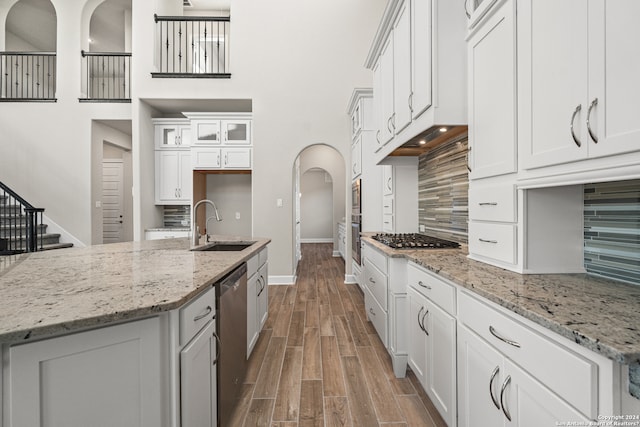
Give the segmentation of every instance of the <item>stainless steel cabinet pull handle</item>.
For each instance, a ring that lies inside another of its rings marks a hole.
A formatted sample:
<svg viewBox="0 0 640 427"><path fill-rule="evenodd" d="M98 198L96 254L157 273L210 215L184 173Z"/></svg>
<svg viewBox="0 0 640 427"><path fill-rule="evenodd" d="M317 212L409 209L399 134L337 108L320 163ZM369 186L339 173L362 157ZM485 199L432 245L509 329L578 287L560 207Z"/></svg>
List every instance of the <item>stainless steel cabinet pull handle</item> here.
<svg viewBox="0 0 640 427"><path fill-rule="evenodd" d="M496 206L499 204L496 202L480 202L479 205L482 206Z"/></svg>
<svg viewBox="0 0 640 427"><path fill-rule="evenodd" d="M575 143L578 147L581 147L581 142L578 140L576 135L574 131L574 124L576 115L581 111L581 104L579 104L574 111L572 115L571 120L570 127L571 135Z"/></svg>
<svg viewBox="0 0 640 427"><path fill-rule="evenodd" d="M263 287L261 282L261 278L258 278L257 281L261 286L260 285L260 289L257 295L258 298L261 294L264 288Z"/></svg>
<svg viewBox="0 0 640 427"><path fill-rule="evenodd" d="M373 277L372 279L370 276L369 281L374 284L376 283L374 279L373 281Z"/></svg>
<svg viewBox="0 0 640 427"><path fill-rule="evenodd" d="M418 285L427 289L432 289L431 286L427 285L425 285L422 281L418 281Z"/></svg>
<svg viewBox="0 0 640 427"><path fill-rule="evenodd" d="M393 135L394 131L391 128L391 121L392 117L390 116L387 121L387 128L389 132Z"/></svg>
<svg viewBox="0 0 640 427"><path fill-rule="evenodd" d="M413 96L413 92L411 92L408 98L408 106L411 113L413 113L412 100Z"/></svg>
<svg viewBox="0 0 640 427"><path fill-rule="evenodd" d="M495 244L499 243L498 242L497 240L490 240L479 238L478 240L481 242Z"/></svg>
<svg viewBox="0 0 640 427"><path fill-rule="evenodd" d="M194 322L202 319L206 317L212 312L212 308L211 306L207 306L204 311L204 312L199 315L195 316L193 319Z"/></svg>
<svg viewBox="0 0 640 427"><path fill-rule="evenodd" d="M598 143L598 139L596 135L595 136L590 125L590 119L592 110L598 103L598 98L595 98L591 103L588 109L587 116L586 125L587 123L587 129L590 136L594 142L594 143Z"/></svg>
<svg viewBox="0 0 640 427"><path fill-rule="evenodd" d="M216 356L213 362L212 361L212 365L216 365L219 359L219 357L221 349L221 341L217 334L214 332L213 331L213 336L216 340Z"/></svg>
<svg viewBox="0 0 640 427"><path fill-rule="evenodd" d="M489 385L489 392L492 400L497 409L500 410L501 408L500 404L496 399L494 396L493 391L493 383L499 371L499 366L496 366L491 375Z"/></svg>
<svg viewBox="0 0 640 427"><path fill-rule="evenodd" d="M467 162L466 166L469 173L473 172L469 165L469 158L472 148L473 147L469 147L468 149L467 156Z"/></svg>
<svg viewBox="0 0 640 427"><path fill-rule="evenodd" d="M521 346L519 343L505 338L499 335L495 329L491 325L489 328L490 333L495 337L504 342L515 347L520 348Z"/></svg>
<svg viewBox="0 0 640 427"><path fill-rule="evenodd" d="M427 315L429 312L429 310L425 310L425 314L422 317L422 322L421 320L422 325L422 329L427 336L429 336L429 334L427 330L426 331L426 326L424 324L425 319Z"/></svg>
<svg viewBox="0 0 640 427"><path fill-rule="evenodd" d="M422 312L424 309L424 307L420 307L422 308L420 309L417 317L418 324L421 330L425 331L424 327L420 320L421 320L421 318L420 316Z"/></svg>
<svg viewBox="0 0 640 427"><path fill-rule="evenodd" d="M373 316L376 316L376 313L372 310L374 309L370 308L369 311Z"/></svg>
<svg viewBox="0 0 640 427"><path fill-rule="evenodd" d="M393 128L393 132L391 133L395 133L396 126L395 123L395 118L396 114L394 112L391 117L391 124Z"/></svg>
<svg viewBox="0 0 640 427"><path fill-rule="evenodd" d="M468 11L467 6L468 0L465 0L464 5L464 7L465 13L468 19L472 18L471 17L470 13Z"/></svg>
<svg viewBox="0 0 640 427"><path fill-rule="evenodd" d="M501 388L500 398L500 402L502 406L502 410L504 414L509 421L513 421L512 420L511 416L504 403L504 398L503 400L505 390L511 380L511 376L509 374L505 380Z"/></svg>
<svg viewBox="0 0 640 427"><path fill-rule="evenodd" d="M375 136L377 144L380 145L381 143L379 138L380 130L376 130L376 132Z"/></svg>
<svg viewBox="0 0 640 427"><path fill-rule="evenodd" d="M356 172L356 165L354 162L352 170L355 175Z"/></svg>
<svg viewBox="0 0 640 427"><path fill-rule="evenodd" d="M390 190L392 190L392 179L390 176L387 181L387 188Z"/></svg>

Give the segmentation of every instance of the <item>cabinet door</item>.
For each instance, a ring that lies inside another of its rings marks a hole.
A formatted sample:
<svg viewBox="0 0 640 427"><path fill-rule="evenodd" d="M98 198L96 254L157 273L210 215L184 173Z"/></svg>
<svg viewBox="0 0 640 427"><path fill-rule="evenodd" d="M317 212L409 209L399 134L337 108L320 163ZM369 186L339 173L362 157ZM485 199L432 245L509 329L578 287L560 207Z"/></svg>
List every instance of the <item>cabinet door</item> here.
<svg viewBox="0 0 640 427"><path fill-rule="evenodd" d="M251 148L222 148L222 167L224 168L247 169L251 169Z"/></svg>
<svg viewBox="0 0 640 427"><path fill-rule="evenodd" d="M588 137L586 126L586 116L588 108L587 85L588 65L587 2L580 0L568 0L560 2L553 0L524 0L518 3L518 56L519 100L518 105L519 123L519 150L522 166L527 169L579 160L587 157Z"/></svg>
<svg viewBox="0 0 640 427"><path fill-rule="evenodd" d="M501 410L500 397L500 387L506 377L503 357L500 353L472 332L460 324L457 332L458 351L457 355L458 367L458 423L460 427L490 426L498 427L505 424L505 419Z"/></svg>
<svg viewBox="0 0 640 427"><path fill-rule="evenodd" d="M401 8L393 30L393 108L394 112L392 123L395 134L399 134L411 121L412 115L410 107L411 87L411 25L410 0L406 0Z"/></svg>
<svg viewBox="0 0 640 427"><path fill-rule="evenodd" d="M255 272L247 281L247 360L251 354L259 335L258 316L258 293L261 287L259 272Z"/></svg>
<svg viewBox="0 0 640 427"><path fill-rule="evenodd" d="M507 359L505 365L509 380L503 379L501 385L507 382L504 398L501 403L503 407L503 412L509 415L515 426L522 427L556 426L559 421L575 423L570 425L589 425L590 419L584 416L540 383L530 375Z"/></svg>
<svg viewBox="0 0 640 427"><path fill-rule="evenodd" d="M469 94L469 136L471 164L470 178L474 179L516 172L516 143L517 139L515 21L515 0L508 0L500 8L473 36L468 42Z"/></svg>
<svg viewBox="0 0 640 427"><path fill-rule="evenodd" d="M50 426L83 427L139 426L150 427L168 425L163 415L167 403L160 386L168 377L168 367L163 365L166 356L161 353L160 320L156 317L148 319L73 334L15 346L9 348L9 361L3 367L7 374L5 384L9 397L5 401L9 406L6 414L8 418L7 425L16 426Z"/></svg>
<svg viewBox="0 0 640 427"><path fill-rule="evenodd" d="M382 146L382 135L384 130L385 122L383 104L383 73L382 58L379 58L377 63L373 70L373 91L374 95L373 104L375 128L375 142L374 151L378 151Z"/></svg>
<svg viewBox="0 0 640 427"><path fill-rule="evenodd" d="M182 151L178 153L179 161L179 173L180 179L178 189L178 200L187 203L191 201L193 189L193 175L191 161L191 153L188 151Z"/></svg>
<svg viewBox="0 0 640 427"><path fill-rule="evenodd" d="M425 303L427 312L422 322L424 328L427 334L426 365L426 385L425 389L431 400L449 427L455 427L457 415L456 397L456 320L429 300Z"/></svg>
<svg viewBox="0 0 640 427"><path fill-rule="evenodd" d="M362 167L362 139L360 136L355 142L352 147L351 153L352 173L352 179L354 179L361 175Z"/></svg>
<svg viewBox="0 0 640 427"><path fill-rule="evenodd" d="M426 298L414 290L409 288L407 295L409 299L409 321L408 326L409 330L408 334L409 338L408 351L408 362L416 376L425 389L427 388L427 356L426 352L427 346L427 336L422 326L423 319L426 314L427 306Z"/></svg>
<svg viewBox="0 0 640 427"><path fill-rule="evenodd" d="M181 420L183 426L198 427L215 427L217 423L217 388L216 373L217 345L215 333L215 320L212 320L180 353L180 376Z"/></svg>
<svg viewBox="0 0 640 427"><path fill-rule="evenodd" d="M171 201L175 201L179 198L178 193L180 178L180 172L179 156L181 152L173 150L171 151L156 151L156 203Z"/></svg>
<svg viewBox="0 0 640 427"><path fill-rule="evenodd" d="M383 195L393 195L393 165L383 165L382 175L383 181Z"/></svg>
<svg viewBox="0 0 640 427"><path fill-rule="evenodd" d="M203 147L195 147L191 149L192 163L192 168L196 170L217 169L221 167L221 148Z"/></svg>
<svg viewBox="0 0 640 427"><path fill-rule="evenodd" d="M155 142L156 148L162 149L165 148L178 148L183 146L187 149L190 144L190 127L188 124L182 125L177 123L175 124L164 124L155 126Z"/></svg>
<svg viewBox="0 0 640 427"><path fill-rule="evenodd" d="M381 53L380 62L382 102L382 126L380 136L380 141L383 146L391 140L395 133L393 127L394 101L394 90L393 86L394 80L393 36L393 33L391 33Z"/></svg>
<svg viewBox="0 0 640 427"><path fill-rule="evenodd" d="M589 156L594 157L640 150L640 81L638 77L640 73L640 27L637 23L640 19L640 2L633 0L619 0L613 1L597 0L589 2L589 52L590 56L589 79L589 107L593 104L588 119L593 133L598 142L589 136Z"/></svg>
<svg viewBox="0 0 640 427"><path fill-rule="evenodd" d="M412 63L411 78L412 80L411 107L413 118L416 118L431 106L432 102L432 15L433 0L412 0L411 3L411 53Z"/></svg>
<svg viewBox="0 0 640 427"><path fill-rule="evenodd" d="M223 143L228 144L239 144L246 145L251 144L251 120L222 120L221 125L223 134L222 137Z"/></svg>
<svg viewBox="0 0 640 427"><path fill-rule="evenodd" d="M192 120L195 135L195 139L194 143L197 145L217 145L221 143L220 128L220 120Z"/></svg>
<svg viewBox="0 0 640 427"><path fill-rule="evenodd" d="M268 316L268 263L264 263L259 270L259 284L260 288L258 291L257 311L258 323L258 332L260 332L264 326L267 320Z"/></svg>

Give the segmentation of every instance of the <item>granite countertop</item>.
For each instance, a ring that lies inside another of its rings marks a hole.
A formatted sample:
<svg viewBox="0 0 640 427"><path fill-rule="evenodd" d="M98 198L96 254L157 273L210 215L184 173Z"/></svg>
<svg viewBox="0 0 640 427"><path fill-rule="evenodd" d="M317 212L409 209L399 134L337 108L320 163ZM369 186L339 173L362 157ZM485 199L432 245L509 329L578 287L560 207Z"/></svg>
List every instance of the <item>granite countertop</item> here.
<svg viewBox="0 0 640 427"><path fill-rule="evenodd" d="M183 238L120 243L38 252L17 256L0 271L0 343L17 343L104 325L115 322L134 319L178 308L205 290L269 243L271 239L224 236L211 236L212 241L256 241L253 245L241 251L190 251L190 239Z"/></svg>
<svg viewBox="0 0 640 427"><path fill-rule="evenodd" d="M553 274L523 275L469 259L465 248L454 250L394 250L364 235L364 241L391 257L403 257L473 292L593 351L620 363L631 364L640 362L640 287L584 274Z"/></svg>

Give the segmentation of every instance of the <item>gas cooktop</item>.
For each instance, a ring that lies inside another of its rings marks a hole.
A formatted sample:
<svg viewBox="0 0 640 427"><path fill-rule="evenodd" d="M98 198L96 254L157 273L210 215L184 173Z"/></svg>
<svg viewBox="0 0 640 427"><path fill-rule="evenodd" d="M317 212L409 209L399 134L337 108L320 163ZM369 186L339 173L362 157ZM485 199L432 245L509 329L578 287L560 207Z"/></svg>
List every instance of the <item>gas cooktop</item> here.
<svg viewBox="0 0 640 427"><path fill-rule="evenodd" d="M372 236L373 239L394 249L453 249L461 247L458 243L434 237L416 233L403 233L397 234L382 233Z"/></svg>

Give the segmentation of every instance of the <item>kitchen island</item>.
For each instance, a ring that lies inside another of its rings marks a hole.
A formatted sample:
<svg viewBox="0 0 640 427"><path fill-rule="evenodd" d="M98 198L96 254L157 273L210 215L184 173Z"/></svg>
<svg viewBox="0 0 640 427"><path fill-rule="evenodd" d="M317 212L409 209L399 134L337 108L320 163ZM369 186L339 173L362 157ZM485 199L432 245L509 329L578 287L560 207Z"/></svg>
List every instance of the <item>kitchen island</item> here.
<svg viewBox="0 0 640 427"><path fill-rule="evenodd" d="M66 426L105 425L180 426L181 387L186 386L180 374L190 357L201 350L189 345L204 333L215 330L215 283L263 250L270 240L259 238L212 236L213 241L256 242L241 251L193 251L187 238L122 243L27 254L14 257L0 272L0 344L2 348L3 368L0 372L0 426L40 425L47 416L64 421ZM204 341L203 351L216 353L215 334L209 334ZM196 325L184 324L185 313L191 316L207 315ZM66 393L79 401L71 412ZM69 384L69 389L60 389L60 383Z"/></svg>

